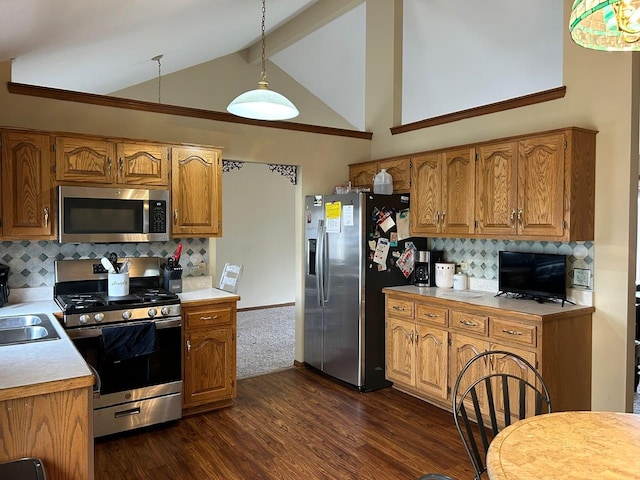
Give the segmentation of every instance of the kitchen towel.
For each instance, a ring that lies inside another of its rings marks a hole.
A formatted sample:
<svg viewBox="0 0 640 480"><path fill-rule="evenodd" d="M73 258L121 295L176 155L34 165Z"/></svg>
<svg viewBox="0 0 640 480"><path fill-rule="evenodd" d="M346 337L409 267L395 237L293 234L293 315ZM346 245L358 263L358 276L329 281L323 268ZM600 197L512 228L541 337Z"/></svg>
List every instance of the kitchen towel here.
<svg viewBox="0 0 640 480"><path fill-rule="evenodd" d="M130 325L111 327L104 327L102 330L102 339L103 353L106 359L111 362L117 362L151 354L155 351L156 335L156 327L154 322L144 322Z"/></svg>

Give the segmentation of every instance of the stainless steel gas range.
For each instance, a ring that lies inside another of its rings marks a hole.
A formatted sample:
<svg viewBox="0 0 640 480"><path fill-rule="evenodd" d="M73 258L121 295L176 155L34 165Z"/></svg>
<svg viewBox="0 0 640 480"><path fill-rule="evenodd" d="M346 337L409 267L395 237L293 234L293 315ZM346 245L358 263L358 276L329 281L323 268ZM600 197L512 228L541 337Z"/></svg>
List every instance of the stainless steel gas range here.
<svg viewBox="0 0 640 480"><path fill-rule="evenodd" d="M108 295L108 274L99 259L56 261L55 267L54 299L63 311L63 327L94 373L96 380L94 388L94 437L99 437L181 418L182 373L181 350L181 307L178 295L161 288L160 259L153 257L129 258L129 294L115 297Z"/></svg>

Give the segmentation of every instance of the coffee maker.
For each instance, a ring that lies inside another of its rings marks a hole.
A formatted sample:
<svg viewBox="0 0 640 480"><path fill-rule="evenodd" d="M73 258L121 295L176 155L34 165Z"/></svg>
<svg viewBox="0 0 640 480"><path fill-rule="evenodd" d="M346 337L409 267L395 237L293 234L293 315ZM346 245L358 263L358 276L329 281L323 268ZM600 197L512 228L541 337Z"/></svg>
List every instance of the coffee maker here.
<svg viewBox="0 0 640 480"><path fill-rule="evenodd" d="M8 285L8 280L10 267L6 265L0 264L0 307L1 307L8 302L8 297L10 291Z"/></svg>
<svg viewBox="0 0 640 480"><path fill-rule="evenodd" d="M414 276L414 285L422 287L430 287L435 286L435 266L436 262L442 262L444 259L444 252L433 250L428 250L424 251L417 251L416 254Z"/></svg>

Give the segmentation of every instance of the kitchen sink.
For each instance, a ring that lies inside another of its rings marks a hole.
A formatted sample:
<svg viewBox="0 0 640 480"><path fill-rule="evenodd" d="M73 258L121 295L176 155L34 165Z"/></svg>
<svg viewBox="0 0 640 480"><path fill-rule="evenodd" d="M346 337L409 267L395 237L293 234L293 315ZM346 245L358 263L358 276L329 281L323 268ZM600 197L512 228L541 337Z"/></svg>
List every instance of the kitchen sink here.
<svg viewBox="0 0 640 480"><path fill-rule="evenodd" d="M0 317L0 346L60 339L59 335L46 314L35 314L33 315L20 315Z"/></svg>

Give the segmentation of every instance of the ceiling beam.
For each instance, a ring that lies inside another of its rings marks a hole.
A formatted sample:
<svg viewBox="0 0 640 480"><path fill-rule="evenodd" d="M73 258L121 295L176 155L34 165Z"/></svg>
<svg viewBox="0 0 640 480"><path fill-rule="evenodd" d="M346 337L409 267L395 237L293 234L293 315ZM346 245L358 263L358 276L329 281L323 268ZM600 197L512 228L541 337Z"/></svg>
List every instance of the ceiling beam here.
<svg viewBox="0 0 640 480"><path fill-rule="evenodd" d="M361 4L366 0L323 0L315 3L301 13L266 36L265 41L265 54L267 58L277 53ZM249 64L260 64L262 56L262 43L260 39L243 51Z"/></svg>

